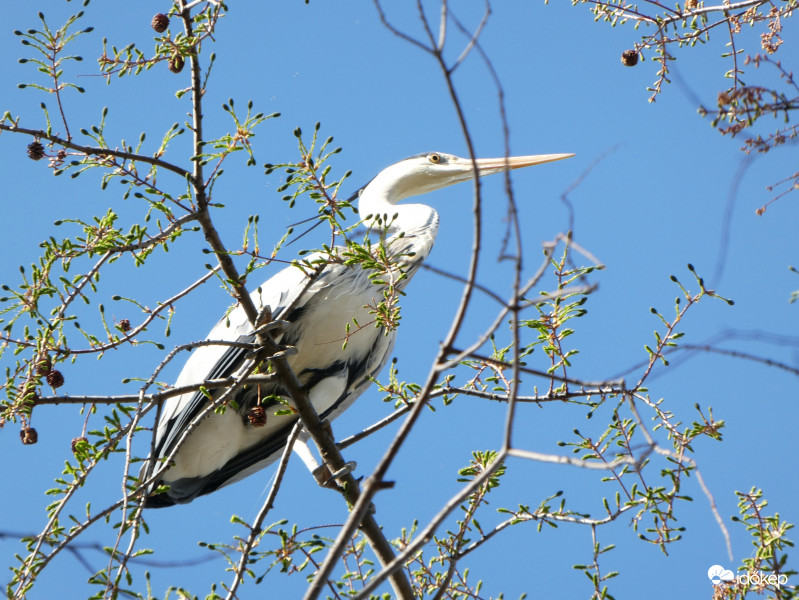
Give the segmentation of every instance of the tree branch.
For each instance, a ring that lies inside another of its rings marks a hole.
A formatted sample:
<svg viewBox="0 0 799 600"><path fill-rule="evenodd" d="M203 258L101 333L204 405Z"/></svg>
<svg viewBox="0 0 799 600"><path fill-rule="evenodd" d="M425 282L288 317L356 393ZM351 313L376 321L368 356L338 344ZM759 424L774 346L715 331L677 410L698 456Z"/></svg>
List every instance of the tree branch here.
<svg viewBox="0 0 799 600"><path fill-rule="evenodd" d="M183 177L190 176L189 172L173 164L154 157L107 148L103 148L81 145L55 135L49 134L41 130L37 130L0 123L0 131L7 131L29 135L41 139L45 139L61 146L72 149L87 155L108 156L112 156L137 162L142 162L168 170Z"/></svg>

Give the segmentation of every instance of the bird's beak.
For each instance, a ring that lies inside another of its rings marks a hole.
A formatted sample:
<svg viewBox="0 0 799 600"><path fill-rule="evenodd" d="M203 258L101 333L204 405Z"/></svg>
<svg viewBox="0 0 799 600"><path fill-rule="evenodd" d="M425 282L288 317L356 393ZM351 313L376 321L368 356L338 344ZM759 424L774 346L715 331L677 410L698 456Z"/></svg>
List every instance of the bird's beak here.
<svg viewBox="0 0 799 600"><path fill-rule="evenodd" d="M563 154L552 154L510 157L475 159L479 176L515 169L566 159L575 156L571 153Z"/></svg>

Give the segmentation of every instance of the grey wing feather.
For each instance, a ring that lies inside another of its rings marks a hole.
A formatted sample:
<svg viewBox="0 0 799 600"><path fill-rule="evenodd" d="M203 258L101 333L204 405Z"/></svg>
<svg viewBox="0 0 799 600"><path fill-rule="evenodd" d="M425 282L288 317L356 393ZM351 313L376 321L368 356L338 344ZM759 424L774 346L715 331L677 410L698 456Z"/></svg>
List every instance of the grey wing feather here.
<svg viewBox="0 0 799 600"><path fill-rule="evenodd" d="M191 354L176 381L176 387L201 382L208 379L226 377L236 372L245 362L249 349L219 345L199 347ZM200 391L181 395L167 401L157 427L155 453L155 458L163 458L169 455L187 427L207 405L209 399ZM303 271L293 266L281 271L268 280L250 296L258 310L269 307L275 319L296 303L310 279ZM205 339L213 340L253 342L256 338L243 310L239 307L217 323ZM148 505L153 506L173 504L162 494L158 496L151 496ZM273 437L277 447L284 443L288 432L278 431ZM180 496L179 487L174 482L173 486L176 496ZM196 496L196 491L185 502ZM269 449L268 454L274 453L274 449ZM270 447L274 444L267 443L263 445ZM225 477L230 478L230 472Z"/></svg>
<svg viewBox="0 0 799 600"><path fill-rule="evenodd" d="M209 399L200 391L180 396L180 408L173 416L160 420L159 429L160 437L157 442L155 451L157 456L163 457L169 454L185 429L207 404ZM229 347L222 355L204 379L217 379L227 377L236 372L244 363L248 350L237 347ZM254 334L238 336L237 342L251 343L256 339Z"/></svg>

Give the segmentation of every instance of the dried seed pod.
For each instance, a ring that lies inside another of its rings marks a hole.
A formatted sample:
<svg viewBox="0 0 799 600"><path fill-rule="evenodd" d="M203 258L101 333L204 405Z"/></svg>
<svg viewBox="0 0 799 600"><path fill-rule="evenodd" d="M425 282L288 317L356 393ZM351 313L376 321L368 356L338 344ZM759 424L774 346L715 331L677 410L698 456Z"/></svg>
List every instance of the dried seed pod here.
<svg viewBox="0 0 799 600"><path fill-rule="evenodd" d="M27 146L27 156L33 160L38 160L42 159L45 155L45 150L43 145L37 140L36 140Z"/></svg>
<svg viewBox="0 0 799 600"><path fill-rule="evenodd" d="M37 375L42 376L46 376L51 372L52 368L52 362L49 356L44 356L38 363L36 367L36 371Z"/></svg>
<svg viewBox="0 0 799 600"><path fill-rule="evenodd" d="M152 19L151 24L152 28L158 33L162 33L168 28L169 24L169 17L165 14L161 13L157 13Z"/></svg>
<svg viewBox="0 0 799 600"><path fill-rule="evenodd" d="M53 388L57 388L63 385L65 380L63 375L60 371L56 370L51 370L46 377L47 383Z"/></svg>
<svg viewBox="0 0 799 600"><path fill-rule="evenodd" d="M131 324L129 320L127 319L121 319L118 324L119 328L121 331L126 333L131 330Z"/></svg>
<svg viewBox="0 0 799 600"><path fill-rule="evenodd" d="M624 66L632 67L637 64L639 59L639 55L637 51L633 49L629 49L624 51L621 56L621 61Z"/></svg>
<svg viewBox="0 0 799 600"><path fill-rule="evenodd" d="M261 427L265 425L267 420L266 410L261 406L256 406L251 408L247 414L247 419L253 427Z"/></svg>
<svg viewBox="0 0 799 600"><path fill-rule="evenodd" d="M168 67L171 72L176 73L180 73L184 66L184 59L182 55L175 53L170 58L168 62Z"/></svg>
<svg viewBox="0 0 799 600"><path fill-rule="evenodd" d="M31 427L23 427L20 431L20 438L23 444L28 445L36 444L38 440L38 435L35 429Z"/></svg>

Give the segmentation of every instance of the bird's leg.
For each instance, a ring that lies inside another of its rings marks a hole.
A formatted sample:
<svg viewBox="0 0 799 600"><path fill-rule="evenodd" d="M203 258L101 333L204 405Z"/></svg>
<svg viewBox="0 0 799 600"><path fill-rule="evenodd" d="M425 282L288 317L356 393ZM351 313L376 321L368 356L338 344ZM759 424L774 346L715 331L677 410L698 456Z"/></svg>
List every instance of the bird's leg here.
<svg viewBox="0 0 799 600"><path fill-rule="evenodd" d="M270 306L265 306L259 313L255 322L255 329L251 335L254 340L261 336L277 332L282 334L290 327L291 323L284 320L274 320ZM247 360L253 358L260 349L258 348L246 355ZM289 356L289 353L284 354L281 352L270 358ZM287 349L283 347L282 351L285 352Z"/></svg>
<svg viewBox="0 0 799 600"><path fill-rule="evenodd" d="M311 471L318 484L323 487L334 489L338 489L337 479L353 471L358 464L354 461L349 461L341 468L334 473L330 469L327 463L317 466ZM332 438L332 430L329 421L325 420L323 424Z"/></svg>
<svg viewBox="0 0 799 600"><path fill-rule="evenodd" d="M321 467L309 447L308 441L310 440L310 436L306 430L302 429L299 433L293 447L294 452L303 462L312 474Z"/></svg>
<svg viewBox="0 0 799 600"><path fill-rule="evenodd" d="M255 323L256 328L259 328L268 323L272 321L272 314L271 307L268 305L263 307L257 316Z"/></svg>
<svg viewBox="0 0 799 600"><path fill-rule="evenodd" d="M285 331L291 324L287 321L273 319L273 314L270 306L267 305L263 307L257 316L255 323L255 334L265 333L269 331L278 330Z"/></svg>
<svg viewBox="0 0 799 600"><path fill-rule="evenodd" d="M335 473L331 473L329 467L325 464L320 465L313 454L309 445L310 435L303 429L299 434L294 444L293 451L299 456L321 487L337 488L335 481L338 478L351 472L355 469L356 465L354 461L347 462L344 467L339 470Z"/></svg>
<svg viewBox="0 0 799 600"><path fill-rule="evenodd" d="M255 330L253 333L258 334L276 330L285 331L292 324L287 321L283 321L279 319L274 319L271 306L264 306L258 314L258 316L255 320Z"/></svg>

